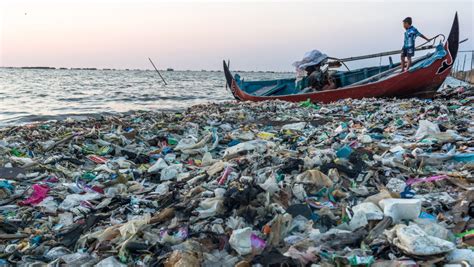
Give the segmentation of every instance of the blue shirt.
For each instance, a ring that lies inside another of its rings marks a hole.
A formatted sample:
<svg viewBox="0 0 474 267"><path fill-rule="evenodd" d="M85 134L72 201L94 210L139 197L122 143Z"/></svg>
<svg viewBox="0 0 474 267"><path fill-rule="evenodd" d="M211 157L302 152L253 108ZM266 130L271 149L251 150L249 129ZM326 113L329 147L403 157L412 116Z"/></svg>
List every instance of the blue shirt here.
<svg viewBox="0 0 474 267"><path fill-rule="evenodd" d="M404 36L404 44L403 48L411 48L415 47L415 41L416 37L420 36L422 34L413 26L411 26L405 31Z"/></svg>

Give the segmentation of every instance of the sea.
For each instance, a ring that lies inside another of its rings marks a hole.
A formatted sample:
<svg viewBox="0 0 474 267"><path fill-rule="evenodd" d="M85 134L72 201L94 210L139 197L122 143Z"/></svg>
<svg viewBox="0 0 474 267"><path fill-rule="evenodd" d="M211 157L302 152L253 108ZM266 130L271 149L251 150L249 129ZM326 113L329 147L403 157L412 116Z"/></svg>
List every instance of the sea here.
<svg viewBox="0 0 474 267"><path fill-rule="evenodd" d="M232 100L233 98L229 90L225 85L225 80L223 72L215 71L165 71L161 72L168 85L165 84L154 70L97 70L0 68L0 127L23 124L41 121L58 120L70 117L78 119L98 115L130 112L139 110L166 111L181 111L194 104ZM240 72L246 80L261 80L294 77L294 73L255 72ZM453 78L448 78L446 84L457 86L460 82Z"/></svg>
<svg viewBox="0 0 474 267"><path fill-rule="evenodd" d="M68 117L79 118L97 115L129 112L138 110L169 111L181 111L194 104L232 100L233 98L229 90L225 85L224 73L217 71L160 71L167 84L166 86L155 70L96 70L0 68L0 127L41 121L60 120ZM244 77L249 80L259 80L294 77L293 73L255 72L245 72Z"/></svg>

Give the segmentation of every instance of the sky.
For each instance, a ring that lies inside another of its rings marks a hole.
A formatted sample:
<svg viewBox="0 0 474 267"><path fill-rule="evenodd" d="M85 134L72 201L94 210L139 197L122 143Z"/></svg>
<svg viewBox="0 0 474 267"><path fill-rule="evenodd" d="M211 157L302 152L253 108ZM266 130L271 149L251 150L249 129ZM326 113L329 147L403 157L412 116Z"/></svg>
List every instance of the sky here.
<svg viewBox="0 0 474 267"><path fill-rule="evenodd" d="M460 22L460 39L469 38L468 42L461 45L461 49L468 50L473 49L474 1L432 1L422 0L408 1L404 0L394 1L273 1L269 0L215 1L163 1L55 0L0 0L0 66L34 66L150 69L149 56L160 69L171 67L180 70L216 70L221 68L222 59L231 59L231 68L241 70L265 70L284 71L293 70L292 62L300 59L307 50L318 49L331 56L342 58L398 49L402 46L404 30L401 21L408 16L413 17L414 25L428 38L439 33L448 34L455 12L458 11ZM376 60L356 64L380 63Z"/></svg>

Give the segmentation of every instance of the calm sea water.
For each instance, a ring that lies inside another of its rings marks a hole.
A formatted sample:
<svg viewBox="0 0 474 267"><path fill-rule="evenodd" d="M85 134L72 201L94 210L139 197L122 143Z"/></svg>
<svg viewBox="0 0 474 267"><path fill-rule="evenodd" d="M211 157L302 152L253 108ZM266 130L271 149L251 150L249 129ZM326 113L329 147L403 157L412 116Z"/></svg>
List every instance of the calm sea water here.
<svg viewBox="0 0 474 267"><path fill-rule="evenodd" d="M161 73L169 84L165 86L155 71L133 70L56 70L14 69L0 68L0 126L39 121L59 119L71 116L89 115L106 113L125 112L135 110L181 110L193 104L215 101L232 100L231 94L225 87L225 80L223 72L186 72L178 71ZM246 73L245 78L250 80L259 79L268 79L292 77L292 73Z"/></svg>
<svg viewBox="0 0 474 267"><path fill-rule="evenodd" d="M26 123L30 122L60 119L68 117L83 117L87 115L122 112L137 110L181 110L191 105L200 103L224 101L233 99L230 92L225 87L225 80L222 72L207 72L179 71L162 73L169 84L165 86L155 71L135 70L49 70L0 68L0 126ZM248 80L259 80L294 77L293 73L253 73L249 72L242 75ZM459 85L459 81L449 77L446 83L453 85Z"/></svg>

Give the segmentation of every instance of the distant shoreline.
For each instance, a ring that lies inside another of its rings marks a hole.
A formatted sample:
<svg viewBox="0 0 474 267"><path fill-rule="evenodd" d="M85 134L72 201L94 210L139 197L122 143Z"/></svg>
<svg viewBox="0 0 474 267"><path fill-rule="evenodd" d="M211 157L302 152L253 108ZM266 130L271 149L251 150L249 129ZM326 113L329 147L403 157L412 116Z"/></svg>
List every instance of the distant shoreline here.
<svg viewBox="0 0 474 267"><path fill-rule="evenodd" d="M27 66L17 67L5 66L1 66L0 69L12 69L35 70L72 70L107 71L156 71L152 69L128 69L102 68L98 68L92 67L88 68L84 67L85 68L73 68L59 67L37 66ZM167 68L159 71L168 72L224 72L221 70L178 70ZM294 73L290 71L273 71L269 70L261 71L235 70L235 72L244 73Z"/></svg>

